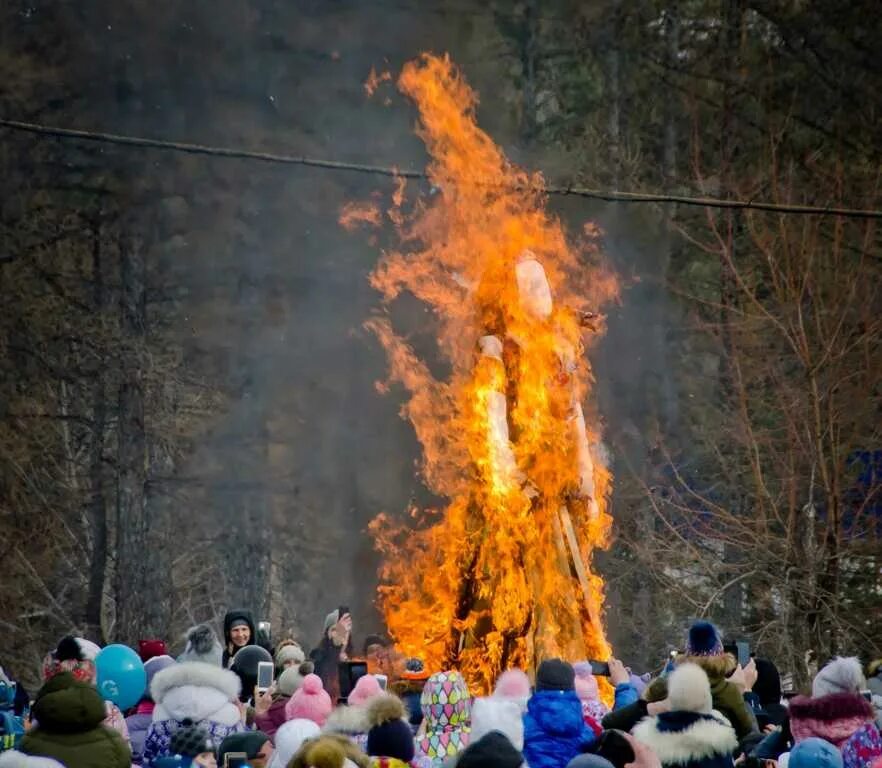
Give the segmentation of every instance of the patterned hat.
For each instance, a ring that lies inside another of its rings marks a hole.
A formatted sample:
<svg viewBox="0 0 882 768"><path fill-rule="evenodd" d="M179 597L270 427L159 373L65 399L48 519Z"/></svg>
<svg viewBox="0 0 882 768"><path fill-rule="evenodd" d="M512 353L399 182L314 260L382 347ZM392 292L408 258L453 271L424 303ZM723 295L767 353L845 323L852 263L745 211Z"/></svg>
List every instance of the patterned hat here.
<svg viewBox="0 0 882 768"><path fill-rule="evenodd" d="M172 754L192 758L208 752L215 753L217 746L205 729L193 725L191 720L185 719L182 727L175 731L170 740L170 750Z"/></svg>
<svg viewBox="0 0 882 768"><path fill-rule="evenodd" d="M418 752L439 764L456 755L468 745L470 732L471 698L464 679L459 672L445 672L432 675L426 684L421 697L421 704L425 720L425 734L418 744Z"/></svg>
<svg viewBox="0 0 882 768"><path fill-rule="evenodd" d="M65 672L71 673L75 679L88 683L94 684L97 674L94 661L87 657L77 639L71 636L65 636L59 643L56 649L48 654L43 660L43 680L47 681L58 674Z"/></svg>

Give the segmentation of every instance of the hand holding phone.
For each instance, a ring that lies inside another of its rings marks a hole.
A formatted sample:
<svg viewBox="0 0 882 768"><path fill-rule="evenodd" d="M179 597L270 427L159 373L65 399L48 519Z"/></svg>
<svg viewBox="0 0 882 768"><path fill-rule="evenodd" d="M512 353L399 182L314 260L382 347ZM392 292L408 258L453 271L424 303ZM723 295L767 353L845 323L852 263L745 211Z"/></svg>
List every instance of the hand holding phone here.
<svg viewBox="0 0 882 768"><path fill-rule="evenodd" d="M242 768L242 766L246 765L248 760L248 756L246 752L227 752L224 756L224 768Z"/></svg>
<svg viewBox="0 0 882 768"><path fill-rule="evenodd" d="M588 661L590 662L592 674L595 676L606 677L610 677L610 670L609 663L595 660Z"/></svg>
<svg viewBox="0 0 882 768"><path fill-rule="evenodd" d="M273 683L274 677L274 666L273 662L258 662L257 683L256 688L260 693L264 693L270 689Z"/></svg>

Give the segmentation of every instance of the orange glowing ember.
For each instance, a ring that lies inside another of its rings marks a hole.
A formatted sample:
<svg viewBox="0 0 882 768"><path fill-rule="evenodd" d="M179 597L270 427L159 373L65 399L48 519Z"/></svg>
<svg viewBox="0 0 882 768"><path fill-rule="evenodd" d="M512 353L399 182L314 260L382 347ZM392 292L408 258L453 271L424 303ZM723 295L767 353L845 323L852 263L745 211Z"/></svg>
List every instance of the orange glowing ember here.
<svg viewBox="0 0 882 768"><path fill-rule="evenodd" d="M392 326L387 313L368 322L388 354L391 382L402 384L408 395L401 414L411 422L424 451L421 476L430 490L449 502L441 514L413 510L415 527L401 526L382 515L371 527L385 559L381 569L380 603L390 632L402 652L423 658L431 670L459 668L476 692L487 691L501 670L515 665L530 668L546 657L607 659L610 651L601 622L603 583L590 569L593 550L607 543L611 521L606 508L611 479L602 455L595 419L582 416L592 377L583 349L603 322L592 311L616 295L616 282L601 266L593 228L576 248L567 243L560 220L546 211L542 177L514 167L475 121L476 97L449 59L426 55L406 65L397 85L419 107L420 135L432 157L427 172L435 190L405 212L401 179L388 216L399 234L399 250L384 253L370 280L388 306L405 291L428 305L437 320L439 353L449 362L450 376L440 381Z"/></svg>

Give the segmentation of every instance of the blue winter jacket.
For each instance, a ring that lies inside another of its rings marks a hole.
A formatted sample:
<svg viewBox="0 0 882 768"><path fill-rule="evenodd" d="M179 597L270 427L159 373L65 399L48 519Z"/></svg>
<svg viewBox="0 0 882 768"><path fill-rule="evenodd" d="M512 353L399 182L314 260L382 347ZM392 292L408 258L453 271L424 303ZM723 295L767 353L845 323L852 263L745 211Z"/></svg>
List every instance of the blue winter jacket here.
<svg viewBox="0 0 882 768"><path fill-rule="evenodd" d="M574 691L539 690L529 699L524 717L524 759L531 768L565 768L572 758L586 751L597 738L584 722L581 702Z"/></svg>
<svg viewBox="0 0 882 768"><path fill-rule="evenodd" d="M614 704L613 709L614 711L633 704L639 700L639 694L637 689L631 682L626 683L621 683L616 686L614 694Z"/></svg>

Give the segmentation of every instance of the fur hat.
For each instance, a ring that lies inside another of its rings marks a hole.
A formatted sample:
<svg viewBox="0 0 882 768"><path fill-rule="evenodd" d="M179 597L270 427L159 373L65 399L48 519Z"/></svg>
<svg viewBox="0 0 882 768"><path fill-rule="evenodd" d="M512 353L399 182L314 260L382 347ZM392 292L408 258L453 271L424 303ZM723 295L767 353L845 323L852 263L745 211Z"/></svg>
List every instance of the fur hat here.
<svg viewBox="0 0 882 768"><path fill-rule="evenodd" d="M573 691L575 687L575 672L573 666L561 659L551 659L542 662L537 670L536 686L537 690Z"/></svg>
<svg viewBox="0 0 882 768"><path fill-rule="evenodd" d="M705 621L696 621L689 629L686 648L686 656L720 656L724 654L723 644L718 630L712 623Z"/></svg>
<svg viewBox="0 0 882 768"><path fill-rule="evenodd" d="M278 692L284 696L292 696L296 691L300 689L306 676L311 675L314 671L314 664L309 661L304 661L297 666L289 667L282 672L277 681L276 687Z"/></svg>
<svg viewBox="0 0 882 768"><path fill-rule="evenodd" d="M800 742L791 750L788 763L789 768L843 768L843 759L839 749L823 739L813 737Z"/></svg>
<svg viewBox="0 0 882 768"><path fill-rule="evenodd" d="M478 740L473 740L469 745L459 756L456 762L457 768L518 768L524 764L524 759L519 749L513 746L505 734L497 731L491 731Z"/></svg>
<svg viewBox="0 0 882 768"><path fill-rule="evenodd" d="M821 669L814 679L812 686L812 694L814 698L836 693L857 693L867 686L860 661L855 657L837 657Z"/></svg>
<svg viewBox="0 0 882 768"><path fill-rule="evenodd" d="M314 674L309 674L303 680L301 687L295 691L285 706L285 713L288 720L301 718L311 720L322 727L334 708L329 694L324 690L321 678Z"/></svg>
<svg viewBox="0 0 882 768"><path fill-rule="evenodd" d="M384 694L373 699L368 706L368 719L370 726L368 733L367 746L368 756L394 758L408 763L415 757L415 747L413 733L406 719L404 704L396 696Z"/></svg>
<svg viewBox="0 0 882 768"><path fill-rule="evenodd" d="M222 667L223 649L215 632L209 624L200 624L189 629L186 634L187 642L184 652L178 658L178 662L202 662Z"/></svg>
<svg viewBox="0 0 882 768"><path fill-rule="evenodd" d="M279 645L276 651L274 659L275 666L280 669L284 667L287 662L294 662L295 666L302 664L306 659L305 653L299 644L292 640L288 640Z"/></svg>
<svg viewBox="0 0 882 768"><path fill-rule="evenodd" d="M672 711L683 711L709 715L713 709L713 702L708 678L705 672L696 664L687 663L679 666L668 678L668 698Z"/></svg>
<svg viewBox="0 0 882 768"><path fill-rule="evenodd" d="M505 736L513 747L520 752L523 748L524 737L523 716L520 706L516 699L498 697L478 698L473 702L471 714L471 743L479 740L491 732L497 731Z"/></svg>
<svg viewBox="0 0 882 768"><path fill-rule="evenodd" d="M367 674L358 679L355 686L347 698L350 705L359 705L364 704L382 694L383 692L376 677L371 674Z"/></svg>
<svg viewBox="0 0 882 768"><path fill-rule="evenodd" d="M214 753L217 749L217 745L205 729L195 725L189 720L184 720L181 727L172 734L170 742L170 750L173 755L192 758L208 752Z"/></svg>
<svg viewBox="0 0 882 768"><path fill-rule="evenodd" d="M275 750L268 768L285 768L307 740L317 738L320 734L320 727L311 720L301 719L294 719L286 722L279 727L274 736Z"/></svg>
<svg viewBox="0 0 882 768"><path fill-rule="evenodd" d="M510 669L502 673L498 679L494 691L494 696L505 698L523 700L527 699L531 694L531 686L530 681L525 672L519 669Z"/></svg>
<svg viewBox="0 0 882 768"><path fill-rule="evenodd" d="M167 655L167 650L166 643L160 639L144 639L138 641L138 654L144 664L151 658L158 656Z"/></svg>

